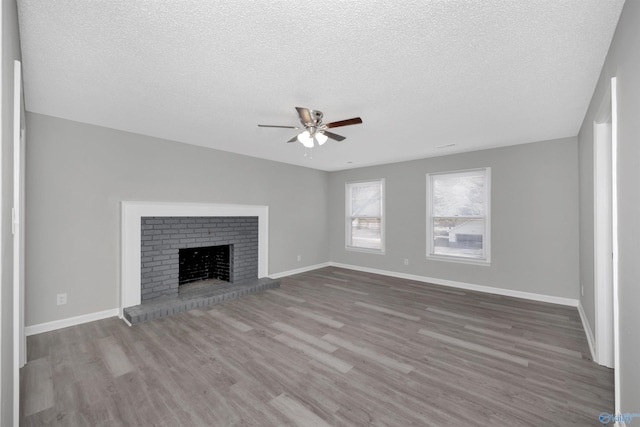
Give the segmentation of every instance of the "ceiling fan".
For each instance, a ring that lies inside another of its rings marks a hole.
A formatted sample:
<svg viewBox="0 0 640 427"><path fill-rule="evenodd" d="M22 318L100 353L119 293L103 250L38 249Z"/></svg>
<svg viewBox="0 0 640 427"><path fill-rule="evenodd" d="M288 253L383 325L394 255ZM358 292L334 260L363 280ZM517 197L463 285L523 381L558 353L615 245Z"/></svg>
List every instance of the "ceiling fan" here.
<svg viewBox="0 0 640 427"><path fill-rule="evenodd" d="M339 142L347 138L329 131L327 129L363 123L362 119L358 117L344 120L327 123L322 123L323 113L319 111L301 107L296 107L300 121L304 128L304 131L286 142L290 143L298 141L308 148L313 148L316 141L320 147L330 138ZM292 129L300 129L300 127L294 126L266 125L258 124L259 127L281 128Z"/></svg>

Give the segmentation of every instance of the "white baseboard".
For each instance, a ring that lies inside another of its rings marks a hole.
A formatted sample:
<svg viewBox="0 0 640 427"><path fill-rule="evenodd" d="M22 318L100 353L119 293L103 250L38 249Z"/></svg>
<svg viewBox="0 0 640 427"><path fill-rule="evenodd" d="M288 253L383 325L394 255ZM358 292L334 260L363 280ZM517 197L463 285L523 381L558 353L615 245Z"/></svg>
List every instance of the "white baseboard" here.
<svg viewBox="0 0 640 427"><path fill-rule="evenodd" d="M428 283L462 289L506 296L556 304L574 307L578 307L579 300L569 298L550 296L546 295L486 286L448 280L428 277L404 273L390 271L339 263L330 262L329 265L342 268L371 273Z"/></svg>
<svg viewBox="0 0 640 427"><path fill-rule="evenodd" d="M306 272L330 266L332 264L328 262L324 263L308 266L297 269L285 271L279 273L271 274L267 277L273 278L271 279L276 279L292 275Z"/></svg>
<svg viewBox="0 0 640 427"><path fill-rule="evenodd" d="M578 307L593 357L593 337L582 308L578 300L499 288L416 275L358 266L333 262L327 262L290 270L268 275L268 277L275 279L306 272L330 266L365 272L416 281L462 289L494 294L507 296L574 307ZM120 312L117 308L66 319L63 319L25 327L25 334L28 336L94 321L116 316L120 317Z"/></svg>
<svg viewBox="0 0 640 427"><path fill-rule="evenodd" d="M578 310L586 336L588 343L591 355L591 357L594 362L596 361L595 342L595 337L590 326L583 307L581 301L579 301L578 306Z"/></svg>
<svg viewBox="0 0 640 427"><path fill-rule="evenodd" d="M28 326L25 327L25 335L28 336L60 329L106 318L119 316L119 311L118 308L107 310L69 318Z"/></svg>

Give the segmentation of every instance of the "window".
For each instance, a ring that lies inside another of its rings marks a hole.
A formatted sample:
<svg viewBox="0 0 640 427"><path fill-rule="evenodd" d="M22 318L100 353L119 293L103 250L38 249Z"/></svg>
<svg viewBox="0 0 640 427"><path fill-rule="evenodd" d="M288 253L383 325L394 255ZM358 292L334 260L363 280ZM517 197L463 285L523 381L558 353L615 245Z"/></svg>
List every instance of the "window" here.
<svg viewBox="0 0 640 427"><path fill-rule="evenodd" d="M372 181L347 183L346 188L346 248L351 249L363 250L380 253L384 253L384 219L383 215L384 205L383 193L384 189L384 179Z"/></svg>
<svg viewBox="0 0 640 427"><path fill-rule="evenodd" d="M472 170L447 173L427 174L427 257L436 259L462 261L476 263L489 264L490 260L490 167Z"/></svg>

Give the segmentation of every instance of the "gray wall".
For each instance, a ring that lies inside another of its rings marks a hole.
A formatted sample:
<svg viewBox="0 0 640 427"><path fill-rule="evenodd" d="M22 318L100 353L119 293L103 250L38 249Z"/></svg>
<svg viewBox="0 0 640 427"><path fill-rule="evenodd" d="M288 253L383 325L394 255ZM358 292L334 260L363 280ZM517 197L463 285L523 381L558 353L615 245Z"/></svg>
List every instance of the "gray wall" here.
<svg viewBox="0 0 640 427"><path fill-rule="evenodd" d="M578 299L578 155L576 138L555 140L350 170L330 173L330 255L332 261L366 267L513 290L569 298ZM452 171L488 166L492 168L492 206L491 267L430 260L426 260L426 174L430 172ZM386 255L353 252L345 249L345 182L385 177L386 193ZM409 258L409 266L402 265L405 258Z"/></svg>
<svg viewBox="0 0 640 427"><path fill-rule="evenodd" d="M2 0L2 128L1 132L2 168L2 220L0 224L2 228L1 255L1 287L0 291L1 343L0 365L1 373L1 405L0 426L10 426L13 422L13 295L12 289L13 266L13 242L11 230L11 209L13 205L13 101L14 59L21 60L16 5L15 0Z"/></svg>
<svg viewBox="0 0 640 427"><path fill-rule="evenodd" d="M27 325L33 325L118 307L120 204L121 200L174 201L270 205L269 274L331 261L501 288L569 298L578 298L578 163L576 138L571 138L345 171L327 173L114 130L37 114L29 113L27 155ZM492 265L488 267L425 260L425 173L463 169L492 166ZM344 250L344 181L386 178L387 250L385 255L364 254ZM56 293L68 293L68 305L55 306ZM409 258L410 266L401 265L403 258ZM297 253L302 255L302 262L296 262Z"/></svg>
<svg viewBox="0 0 640 427"><path fill-rule="evenodd" d="M581 296L580 300L592 332L595 334L595 323L594 258L595 242L594 219L594 204L595 200L594 193L594 165L593 120L588 127L583 124L579 136L579 208L580 262L580 283L584 289L584 295ZM598 99L602 100L603 93L598 93Z"/></svg>
<svg viewBox="0 0 640 427"><path fill-rule="evenodd" d="M327 173L300 167L217 151L36 114L27 115L28 129L27 160L27 225L26 324L31 325L116 308L119 282L120 201L158 201L269 205L269 275L324 262L329 259L327 228ZM56 306L56 293L68 293L68 305ZM302 255L302 262L295 261L298 254Z"/></svg>
<svg viewBox="0 0 640 427"><path fill-rule="evenodd" d="M618 116L618 166L619 280L620 364L618 371L621 381L621 412L637 413L640 400L640 365L637 358L640 353L640 335L637 330L640 323L640 261L640 246L637 241L640 234L640 77L640 1L628 0L625 5L596 89L579 134L581 181L581 194L586 195L580 204L581 216L580 232L582 236L581 269L581 281L589 288L582 301L592 326L594 325L593 274L593 162L593 146L592 124L611 77L617 76Z"/></svg>

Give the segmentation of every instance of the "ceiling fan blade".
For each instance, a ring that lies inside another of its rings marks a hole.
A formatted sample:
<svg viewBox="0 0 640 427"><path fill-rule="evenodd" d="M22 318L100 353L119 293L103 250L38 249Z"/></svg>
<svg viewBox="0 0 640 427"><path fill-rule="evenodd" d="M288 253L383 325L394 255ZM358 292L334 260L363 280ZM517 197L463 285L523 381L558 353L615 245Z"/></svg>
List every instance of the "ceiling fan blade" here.
<svg viewBox="0 0 640 427"><path fill-rule="evenodd" d="M324 135L327 136L327 137L337 141L342 141L347 138L345 137L331 132L325 131L324 130Z"/></svg>
<svg viewBox="0 0 640 427"><path fill-rule="evenodd" d="M302 123L313 123L313 119L311 114L311 110L307 108L299 107L295 107L298 113L300 119Z"/></svg>
<svg viewBox="0 0 640 427"><path fill-rule="evenodd" d="M274 128L278 128L295 129L299 129L299 127L294 126L290 126L272 125L266 125L258 124L258 127Z"/></svg>
<svg viewBox="0 0 640 427"><path fill-rule="evenodd" d="M298 141L297 136L296 134L296 136L287 141L287 143L291 143L296 142Z"/></svg>
<svg viewBox="0 0 640 427"><path fill-rule="evenodd" d="M324 125L328 128L332 128L351 125L359 124L363 123L362 119L359 117L355 117L357 118L354 118L338 121L327 123Z"/></svg>

